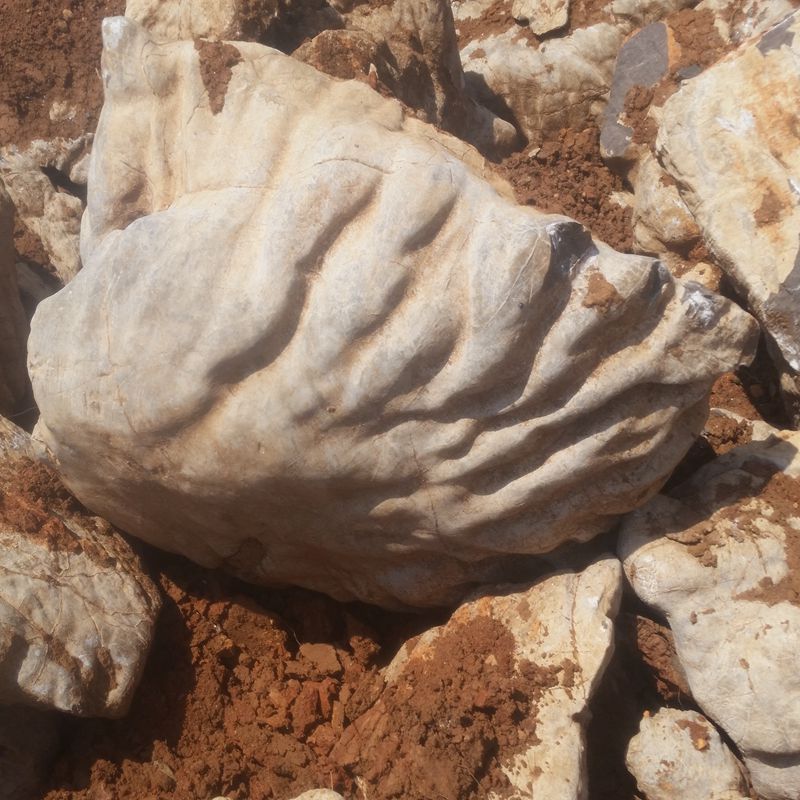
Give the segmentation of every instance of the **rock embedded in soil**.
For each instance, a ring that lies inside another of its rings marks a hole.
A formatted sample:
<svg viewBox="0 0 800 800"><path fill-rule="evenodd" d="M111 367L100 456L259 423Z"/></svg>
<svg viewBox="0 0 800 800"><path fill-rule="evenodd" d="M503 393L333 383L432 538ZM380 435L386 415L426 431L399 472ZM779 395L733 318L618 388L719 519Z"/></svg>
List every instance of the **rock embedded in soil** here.
<svg viewBox="0 0 800 800"><path fill-rule="evenodd" d="M692 798L707 800L747 800L746 785L736 759L710 721L698 713L663 707L654 715L646 714L641 721L639 732L631 741L627 751L626 762L646 800L685 800Z"/></svg>
<svg viewBox="0 0 800 800"><path fill-rule="evenodd" d="M619 547L628 579L639 598L666 616L675 638L676 649L693 696L704 712L724 729L742 753L758 795L769 800L790 800L800 795L800 681L795 663L800 641L800 459L800 434L776 430L762 422L752 422L752 441L721 455L667 495L660 495L624 520Z"/></svg>
<svg viewBox="0 0 800 800"><path fill-rule="evenodd" d="M104 520L88 515L64 489L55 473L37 458L37 451L27 433L0 417L0 641L0 704L27 704L66 711L76 715L119 717L127 711L147 656L160 603L159 593L126 542Z"/></svg>
<svg viewBox="0 0 800 800"><path fill-rule="evenodd" d="M91 136L87 135L74 139L36 140L23 149L11 144L0 149L0 176L6 187L21 220L40 240L60 281L66 283L76 276L81 266L79 242L81 219L83 213L89 152L91 147Z"/></svg>
<svg viewBox="0 0 800 800"><path fill-rule="evenodd" d="M40 304L33 322L29 356L43 437L56 454L67 483L84 504L128 532L208 566L222 566L249 581L299 584L345 600L356 598L391 607L455 603L473 585L527 573L533 556L604 531L660 487L702 428L708 391L715 377L750 356L756 324L729 301L674 280L657 261L615 253L571 220L518 207L472 148L416 120L360 83L334 81L300 62L255 44L224 45L238 50L221 109L212 108L194 42L156 45L137 24L118 17L105 22L106 103L92 156L88 210L82 228L83 271L65 290Z"/></svg>
<svg viewBox="0 0 800 800"><path fill-rule="evenodd" d="M665 103L656 149L665 168L678 183L682 197L693 214L712 252L749 304L791 368L800 372L800 266L798 262L798 231L800 227L800 138L796 123L796 111L800 98L800 72L796 63L800 52L800 12L792 15L685 85Z"/></svg>
<svg viewBox="0 0 800 800"><path fill-rule="evenodd" d="M573 800L585 796L585 727L588 705L613 651L613 622L621 598L621 572L618 560L605 556L578 573L566 571L546 577L532 586L496 586L462 604L446 623L408 642L386 671L387 687L375 704L346 730L332 754L366 787L367 796L420 800L424 798L483 796L495 799L540 796L555 800Z"/></svg>
<svg viewBox="0 0 800 800"><path fill-rule="evenodd" d="M26 342L28 334L28 323L23 308L18 287L13 240L13 206L0 180L0 415L10 416L22 412L32 401L26 365Z"/></svg>

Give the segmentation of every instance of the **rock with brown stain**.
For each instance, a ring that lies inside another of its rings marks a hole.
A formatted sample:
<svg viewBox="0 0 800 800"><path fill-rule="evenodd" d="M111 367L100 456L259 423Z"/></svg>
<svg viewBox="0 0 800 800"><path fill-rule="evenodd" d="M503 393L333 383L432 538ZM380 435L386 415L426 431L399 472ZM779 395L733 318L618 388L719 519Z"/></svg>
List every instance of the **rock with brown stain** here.
<svg viewBox="0 0 800 800"><path fill-rule="evenodd" d="M22 304L18 288L13 237L13 206L4 188L0 180L0 415L9 416L23 412L27 406L33 405L26 365L26 344L28 333L28 323Z"/></svg>
<svg viewBox="0 0 800 800"><path fill-rule="evenodd" d="M346 15L346 29L325 31L296 50L293 55L326 73L342 78L357 78L369 83L373 79L376 88L399 99L422 119L458 136L474 145L486 155L497 158L509 153L519 142L515 127L477 102L467 93L450 3L446 0L398 0L390 3L360 4Z"/></svg>
<svg viewBox="0 0 800 800"><path fill-rule="evenodd" d="M647 800L747 800L746 785L736 759L710 721L698 713L663 707L654 715L647 714L642 718L638 734L630 742L626 756L626 765L635 778L639 789Z"/></svg>
<svg viewBox="0 0 800 800"><path fill-rule="evenodd" d="M711 251L755 313L791 368L800 373L800 158L800 128L796 119L800 96L800 12L796 12L686 84L666 102L656 144L661 162L678 184L680 194L694 216Z"/></svg>
<svg viewBox="0 0 800 800"><path fill-rule="evenodd" d="M723 298L675 281L657 261L615 253L572 220L519 207L473 148L405 114L403 107L358 82L335 80L292 58L254 43L235 43L242 60L233 66L222 109L212 107L194 42L154 44L138 25L121 17L105 21L106 100L92 160L82 245L89 271L38 308L28 349L43 435L58 457L68 484L87 506L128 532L209 566L223 566L251 582L300 584L346 600L356 598L391 607L454 603L478 583L507 580L565 541L591 539L657 490L703 427L708 392L716 376L748 357L756 327L753 320Z"/></svg>
<svg viewBox="0 0 800 800"><path fill-rule="evenodd" d="M621 597L621 572L618 560L604 556L581 572L564 571L547 577L530 586L494 586L461 604L445 625L430 630L407 643L386 671L387 686L377 702L347 728L331 756L363 781L367 796L398 796L412 800L425 800L432 797L464 797L476 792L494 800L529 797L575 800L585 796L585 728L588 706L613 652L613 624Z"/></svg>
<svg viewBox="0 0 800 800"><path fill-rule="evenodd" d="M699 470L692 478L629 516L623 524L620 547L626 574L639 598L665 615L674 634L676 649L693 696L706 713L722 727L742 751L758 795L771 800L792 800L800 794L800 676L795 666L800 637L800 433L776 430L761 422L752 422L752 442L735 448Z"/></svg>
<svg viewBox="0 0 800 800"><path fill-rule="evenodd" d="M120 717L127 712L151 643L161 598L156 587L142 571L141 565L127 543L104 521L87 513L67 492L51 468L39 460L40 452L26 433L0 417L0 705L23 704L56 709L82 716Z"/></svg>

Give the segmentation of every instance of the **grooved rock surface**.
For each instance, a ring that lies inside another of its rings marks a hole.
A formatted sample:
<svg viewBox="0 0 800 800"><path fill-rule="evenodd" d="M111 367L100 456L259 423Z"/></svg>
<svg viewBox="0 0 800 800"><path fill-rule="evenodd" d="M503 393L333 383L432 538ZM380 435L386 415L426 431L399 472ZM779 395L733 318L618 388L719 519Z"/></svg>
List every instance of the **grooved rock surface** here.
<svg viewBox="0 0 800 800"><path fill-rule="evenodd" d="M13 237L13 206L0 180L0 415L10 416L21 411L30 399L30 386L26 366L26 341L28 334L28 324L23 308L17 283Z"/></svg>
<svg viewBox="0 0 800 800"><path fill-rule="evenodd" d="M747 800L746 787L736 759L710 721L698 713L663 707L654 715L642 718L638 734L631 740L626 757L627 767L637 780L638 787L647 800L687 800L691 798L706 800Z"/></svg>
<svg viewBox="0 0 800 800"><path fill-rule="evenodd" d="M719 262L743 294L791 367L800 372L800 134L797 127L797 108L800 103L800 12L794 14L688 83L666 103L656 145L660 160L680 186L682 195Z"/></svg>
<svg viewBox="0 0 800 800"><path fill-rule="evenodd" d="M89 202L82 229L83 271L65 290L40 304L32 326L30 363L44 439L57 455L66 481L85 504L131 534L255 582L284 582L393 607L456 602L473 584L509 579L527 560L572 539L588 540L657 490L702 428L710 383L750 353L754 321L724 299L675 281L657 261L614 253L571 220L515 206L472 148L416 120L360 83L336 81L285 55L255 44L220 44L233 64L220 106L220 86L204 83L203 53L192 43L156 45L130 20L105 21L104 77L107 94L91 162Z"/></svg>
<svg viewBox="0 0 800 800"><path fill-rule="evenodd" d="M491 799L544 797L550 800L575 800L586 796L585 754L584 749L587 706L613 653L613 622L621 600L622 574L617 559L605 556L579 573L566 571L549 576L530 587L514 586L492 587L490 594L467 600L443 626L431 629L406 644L386 670L387 687L372 708L346 729L333 757L352 767L381 798L399 796L413 800L435 797L463 797L478 784L482 795Z"/></svg>
<svg viewBox="0 0 800 800"><path fill-rule="evenodd" d="M796 666L800 635L800 434L780 431L759 422L752 422L752 442L720 456L666 496L660 495L624 520L619 547L626 574L639 598L666 615L693 697L708 715L724 729L741 750L759 796L772 800L792 800L800 796L800 680Z"/></svg>
<svg viewBox="0 0 800 800"><path fill-rule="evenodd" d="M28 434L0 417L0 704L21 703L53 708L83 716L119 717L127 712L151 642L160 599L156 586L142 573L140 563L125 541L102 520L87 514L64 489L54 472L37 460L37 452Z"/></svg>

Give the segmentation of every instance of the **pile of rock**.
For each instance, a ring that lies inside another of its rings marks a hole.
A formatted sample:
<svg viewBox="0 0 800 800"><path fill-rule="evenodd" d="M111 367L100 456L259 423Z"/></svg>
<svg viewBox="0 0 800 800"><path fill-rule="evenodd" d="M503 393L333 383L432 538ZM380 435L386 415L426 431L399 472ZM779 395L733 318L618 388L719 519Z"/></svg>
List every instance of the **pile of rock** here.
<svg viewBox="0 0 800 800"><path fill-rule="evenodd" d="M800 95L800 17L788 2L757 2L740 15L724 0L601 3L580 18L568 1L400 0L394 4L194 2L129 0L126 14L103 23L105 104L96 134L0 151L0 414L20 415L35 400L41 416L32 437L0 417L0 704L0 792L26 798L57 744L54 719L42 710L112 717L126 714L147 657L160 605L159 592L120 531L254 583L295 585L390 608L457 607L448 622L407 643L384 671L385 687L370 708L348 724L333 752L371 797L422 797L402 763L430 764L440 796L585 798L589 706L614 651L614 622L625 585L670 628L689 699L700 711L648 710L628 748L627 765L646 798L800 798L800 684L795 667L800 638L800 434L754 422L750 440L658 494L705 426L713 381L752 359L760 331L778 368L790 412L800 390L800 133L793 119ZM636 254L617 253L572 219L522 207L490 162L524 145L533 149L561 126L598 122L604 158L628 181ZM64 288L39 303L29 333L10 228L12 211L39 237ZM715 45L700 53L684 33L687 12L707 22ZM485 771L465 777L460 752L480 746ZM737 303L718 294L720 269L738 292ZM293 42L292 55L253 40ZM707 262L686 255L702 244Z"/></svg>

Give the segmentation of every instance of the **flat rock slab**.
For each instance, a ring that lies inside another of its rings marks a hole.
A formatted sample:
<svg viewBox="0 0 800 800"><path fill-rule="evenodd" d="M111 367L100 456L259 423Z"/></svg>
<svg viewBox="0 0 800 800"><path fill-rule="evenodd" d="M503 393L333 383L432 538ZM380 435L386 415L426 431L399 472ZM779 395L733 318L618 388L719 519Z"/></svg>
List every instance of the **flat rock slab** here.
<svg viewBox="0 0 800 800"><path fill-rule="evenodd" d="M296 60L254 43L154 44L136 23L116 17L105 22L105 105L92 156L88 210L82 228L83 271L64 290L40 304L32 325L29 358L44 439L57 455L66 482L82 502L121 529L208 566L221 566L252 582L300 584L345 600L356 598L387 606L454 604L476 584L528 577L531 558L572 539L588 540L657 490L702 428L707 394L715 377L750 355L756 322L722 297L676 282L656 260L614 253L574 221L516 206L473 148L414 119L361 83L337 81Z"/></svg>
<svg viewBox="0 0 800 800"><path fill-rule="evenodd" d="M399 796L413 800L435 797L462 797L479 788L493 799L545 797L549 800L575 800L585 796L585 725L587 707L613 651L613 622L621 597L621 572L618 560L604 557L580 573L564 572L547 577L531 587L507 586L490 588L490 593L464 602L446 624L409 641L386 670L387 687L375 705L346 729L331 757L350 767L376 797Z"/></svg>
<svg viewBox="0 0 800 800"><path fill-rule="evenodd" d="M800 13L795 13L682 87L665 105L657 142L658 154L665 168L678 183L682 195L719 262L743 294L790 366L800 371L800 133L796 124L800 93Z"/></svg>
<svg viewBox="0 0 800 800"><path fill-rule="evenodd" d="M740 748L759 796L771 799L791 800L800 795L800 675L796 668L800 639L800 433L776 431L763 423L753 423L753 441L716 459L667 496L659 496L624 521L619 546L627 577L639 597L665 615L674 634L676 649L695 700L727 733Z"/></svg>
<svg viewBox="0 0 800 800"><path fill-rule="evenodd" d="M101 519L89 515L64 489L55 473L40 460L28 434L0 417L0 704L20 703L61 710L82 716L120 717L126 713L146 660L160 606L160 595L126 542Z"/></svg>
<svg viewBox="0 0 800 800"><path fill-rule="evenodd" d="M711 722L700 713L670 708L661 708L656 714L643 716L638 733L630 742L626 757L626 765L636 779L638 787L647 800L687 800L691 798L706 800L747 800L746 786L736 758L724 742Z"/></svg>

